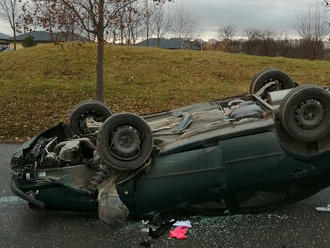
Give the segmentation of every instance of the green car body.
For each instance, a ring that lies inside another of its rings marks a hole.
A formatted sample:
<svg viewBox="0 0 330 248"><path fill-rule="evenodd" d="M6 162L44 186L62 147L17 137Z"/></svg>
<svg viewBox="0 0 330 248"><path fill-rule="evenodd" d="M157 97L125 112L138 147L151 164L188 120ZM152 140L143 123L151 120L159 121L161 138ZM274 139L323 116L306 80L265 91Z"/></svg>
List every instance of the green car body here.
<svg viewBox="0 0 330 248"><path fill-rule="evenodd" d="M316 151L308 145L292 141L282 130L274 113L262 101L258 103L267 114L257 118L247 118L236 122L230 121L206 128L205 122L200 125L199 132L193 131L185 137L172 139L166 136L162 142L157 141L153 152L151 165L130 179L119 182L115 185L121 200L129 210L131 216L141 217L174 211L188 211L203 213L222 214L226 209L233 213L243 213L271 209L290 204L311 196L330 185L330 137L326 138ZM27 158L30 152L37 144L40 137L63 136L59 139L65 140L70 137L70 127L60 124L22 145L13 157L12 162L13 177L12 182L13 192L33 204L48 209L84 212L97 211L98 206L97 195L88 192L87 186L96 171L84 164L57 168L34 168L32 160ZM176 113L204 113L235 99L227 99L194 105L163 113L145 116L145 120L150 123L171 117L176 118ZM241 96L237 98L249 101L254 96ZM214 118L213 114L209 112L208 118Z"/></svg>

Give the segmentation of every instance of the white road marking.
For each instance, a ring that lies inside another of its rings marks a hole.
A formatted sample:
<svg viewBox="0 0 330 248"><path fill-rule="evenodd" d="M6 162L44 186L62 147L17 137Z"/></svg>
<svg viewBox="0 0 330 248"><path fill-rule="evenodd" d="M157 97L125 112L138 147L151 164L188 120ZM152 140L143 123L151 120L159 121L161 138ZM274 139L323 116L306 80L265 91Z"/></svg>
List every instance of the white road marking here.
<svg viewBox="0 0 330 248"><path fill-rule="evenodd" d="M10 205L23 203L26 202L22 199L18 197L14 196L3 196L5 197L0 197L0 207L2 207Z"/></svg>

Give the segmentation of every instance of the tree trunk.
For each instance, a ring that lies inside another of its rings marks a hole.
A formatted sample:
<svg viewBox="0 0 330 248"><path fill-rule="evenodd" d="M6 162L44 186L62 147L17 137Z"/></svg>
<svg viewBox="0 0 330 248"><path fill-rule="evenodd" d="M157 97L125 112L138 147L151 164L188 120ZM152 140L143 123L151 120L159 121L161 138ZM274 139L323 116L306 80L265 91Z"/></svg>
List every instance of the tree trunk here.
<svg viewBox="0 0 330 248"><path fill-rule="evenodd" d="M121 29L121 44L123 47L124 43L124 33L122 27Z"/></svg>
<svg viewBox="0 0 330 248"><path fill-rule="evenodd" d="M104 0L100 0L99 3L98 9L99 13L98 25L97 30L97 38L98 42L97 47L97 66L96 64L97 76L96 78L97 82L97 88L96 92L97 100L104 102Z"/></svg>
<svg viewBox="0 0 330 248"><path fill-rule="evenodd" d="M16 26L15 21L16 23L15 15L15 11L16 10L12 9L12 23L11 26L12 24L13 35L14 49L16 52Z"/></svg>
<svg viewBox="0 0 330 248"><path fill-rule="evenodd" d="M146 14L146 35L147 43L147 47L149 47L149 37L150 21L150 17L149 6L149 2L148 0L145 2Z"/></svg>
<svg viewBox="0 0 330 248"><path fill-rule="evenodd" d="M147 31L146 35L147 43L147 47L149 47L149 22L147 25Z"/></svg>
<svg viewBox="0 0 330 248"><path fill-rule="evenodd" d="M104 39L103 32L101 33L103 34L98 34L97 39L98 37L97 52L97 79L96 77L97 83L97 93L96 91L97 100L102 101L103 103L104 99L104 42L103 37Z"/></svg>
<svg viewBox="0 0 330 248"><path fill-rule="evenodd" d="M14 50L16 50L16 27L14 27L13 30L13 34L14 34L13 38L14 46Z"/></svg>

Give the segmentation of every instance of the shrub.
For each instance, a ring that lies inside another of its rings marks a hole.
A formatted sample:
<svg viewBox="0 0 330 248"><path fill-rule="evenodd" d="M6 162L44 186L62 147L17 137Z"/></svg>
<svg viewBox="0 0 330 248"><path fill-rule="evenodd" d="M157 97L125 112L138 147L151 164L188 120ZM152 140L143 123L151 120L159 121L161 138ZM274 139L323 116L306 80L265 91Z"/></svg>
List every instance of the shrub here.
<svg viewBox="0 0 330 248"><path fill-rule="evenodd" d="M31 35L28 36L23 40L22 45L24 48L32 47L37 45L37 43Z"/></svg>

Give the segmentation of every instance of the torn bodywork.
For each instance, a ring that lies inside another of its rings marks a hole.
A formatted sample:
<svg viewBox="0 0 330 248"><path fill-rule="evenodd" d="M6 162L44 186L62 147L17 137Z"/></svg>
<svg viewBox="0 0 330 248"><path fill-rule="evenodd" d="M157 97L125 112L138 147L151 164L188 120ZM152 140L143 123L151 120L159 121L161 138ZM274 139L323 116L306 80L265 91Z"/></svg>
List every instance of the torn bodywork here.
<svg viewBox="0 0 330 248"><path fill-rule="evenodd" d="M267 70L257 76L251 84L251 94L191 105L165 112L142 116L126 113L113 115L102 102L88 101L75 107L70 116L69 125L61 124L44 132L21 146L14 155L11 162L13 175L12 186L13 192L33 205L48 209L88 212L98 211L99 217L109 224L124 222L128 217L153 218L157 215L170 213L201 214L206 213L221 214L225 211L240 213L270 209L293 203L310 196L330 185L330 167L328 166L330 157L330 98L329 89L313 86L296 87L280 70Z"/></svg>

